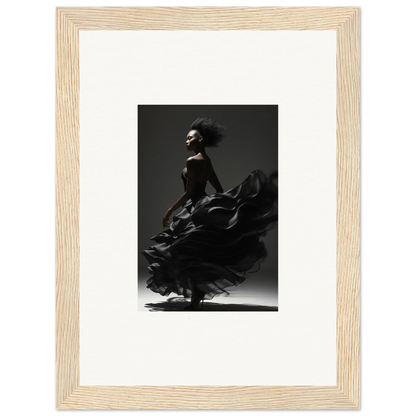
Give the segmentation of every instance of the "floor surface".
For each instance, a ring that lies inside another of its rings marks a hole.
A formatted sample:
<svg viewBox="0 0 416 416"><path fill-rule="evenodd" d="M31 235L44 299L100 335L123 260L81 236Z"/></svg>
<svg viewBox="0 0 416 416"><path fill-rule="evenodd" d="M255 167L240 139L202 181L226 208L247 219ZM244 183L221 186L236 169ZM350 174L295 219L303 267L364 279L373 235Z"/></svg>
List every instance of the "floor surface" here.
<svg viewBox="0 0 416 416"><path fill-rule="evenodd" d="M191 312L239 311L278 311L278 288L277 275L260 271L250 276L241 284L235 287L227 288L229 296L219 295L210 300L204 300L200 306L200 310ZM150 277L146 270L140 274L139 282L138 299L138 310L154 312L159 311L183 311L185 306L190 305L190 300L177 295L173 293L166 297L164 297L146 288L146 280Z"/></svg>

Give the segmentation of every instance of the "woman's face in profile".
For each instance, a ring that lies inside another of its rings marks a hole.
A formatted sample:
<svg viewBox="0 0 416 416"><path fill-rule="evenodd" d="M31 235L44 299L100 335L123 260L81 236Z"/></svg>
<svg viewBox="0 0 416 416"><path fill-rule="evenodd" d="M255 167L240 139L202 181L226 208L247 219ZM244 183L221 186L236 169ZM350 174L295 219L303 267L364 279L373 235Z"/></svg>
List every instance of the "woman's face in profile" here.
<svg viewBox="0 0 416 416"><path fill-rule="evenodd" d="M196 146L199 144L199 139L200 135L198 131L196 130L191 130L187 135L186 142L186 146L188 151L190 151L195 150Z"/></svg>

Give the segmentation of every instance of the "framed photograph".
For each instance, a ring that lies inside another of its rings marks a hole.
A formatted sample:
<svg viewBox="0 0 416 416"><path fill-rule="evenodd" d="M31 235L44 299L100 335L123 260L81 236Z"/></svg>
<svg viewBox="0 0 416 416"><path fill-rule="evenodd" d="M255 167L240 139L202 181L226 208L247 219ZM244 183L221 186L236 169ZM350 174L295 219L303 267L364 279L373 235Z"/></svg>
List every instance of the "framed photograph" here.
<svg viewBox="0 0 416 416"><path fill-rule="evenodd" d="M360 48L358 8L212 7L142 7L134 8L57 8L56 121L56 269L56 368L58 409L358 409L360 405L360 186Z"/></svg>

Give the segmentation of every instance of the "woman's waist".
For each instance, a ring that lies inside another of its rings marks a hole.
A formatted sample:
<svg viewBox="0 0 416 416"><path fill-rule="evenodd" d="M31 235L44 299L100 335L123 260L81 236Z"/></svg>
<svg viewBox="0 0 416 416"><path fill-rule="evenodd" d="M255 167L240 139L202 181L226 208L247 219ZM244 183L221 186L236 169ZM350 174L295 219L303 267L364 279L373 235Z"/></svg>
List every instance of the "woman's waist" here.
<svg viewBox="0 0 416 416"><path fill-rule="evenodd" d="M193 192L191 198L192 200L196 200L207 195L205 191L206 184L196 184Z"/></svg>
<svg viewBox="0 0 416 416"><path fill-rule="evenodd" d="M205 193L206 183L198 183L194 185L194 190L193 188L192 194ZM184 183L184 187L185 193L187 190L187 185L188 184Z"/></svg>

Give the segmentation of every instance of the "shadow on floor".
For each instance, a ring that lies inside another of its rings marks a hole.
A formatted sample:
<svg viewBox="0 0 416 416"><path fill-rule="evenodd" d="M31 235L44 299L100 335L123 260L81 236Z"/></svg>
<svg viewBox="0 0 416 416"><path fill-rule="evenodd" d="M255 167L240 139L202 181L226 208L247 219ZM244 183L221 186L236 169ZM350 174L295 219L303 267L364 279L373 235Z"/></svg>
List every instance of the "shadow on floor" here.
<svg viewBox="0 0 416 416"><path fill-rule="evenodd" d="M199 305L200 311L185 311L188 312L200 312L223 311L278 311L278 307L258 305L252 304L223 304L210 301L204 301ZM150 312L157 311L184 311L184 307L189 305L191 301L186 300L182 297L172 297L165 301L154 303L148 303L144 306L149 309Z"/></svg>

